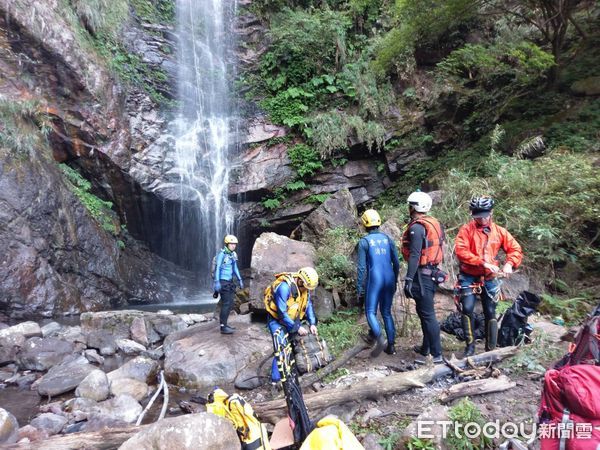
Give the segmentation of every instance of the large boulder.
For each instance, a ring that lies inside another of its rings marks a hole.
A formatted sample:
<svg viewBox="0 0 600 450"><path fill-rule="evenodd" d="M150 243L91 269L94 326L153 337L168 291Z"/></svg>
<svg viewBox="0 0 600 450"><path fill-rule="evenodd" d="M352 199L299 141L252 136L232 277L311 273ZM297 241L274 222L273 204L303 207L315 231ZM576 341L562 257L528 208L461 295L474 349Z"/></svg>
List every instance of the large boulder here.
<svg viewBox="0 0 600 450"><path fill-rule="evenodd" d="M128 378L133 379L147 383L154 383L159 366L157 362L147 357L142 356L138 356L117 369L108 373L107 376L110 382L120 378Z"/></svg>
<svg viewBox="0 0 600 450"><path fill-rule="evenodd" d="M0 366L16 361L17 355L22 347L25 345L26 340L25 336L21 334L14 333L0 338Z"/></svg>
<svg viewBox="0 0 600 450"><path fill-rule="evenodd" d="M17 442L18 433L19 427L18 423L15 417L9 412L2 408L0 408L0 444L11 444Z"/></svg>
<svg viewBox="0 0 600 450"><path fill-rule="evenodd" d="M115 378L110 383L110 392L113 396L117 396L125 394L131 396L137 401L143 400L149 394L149 386L145 382L130 378Z"/></svg>
<svg viewBox="0 0 600 450"><path fill-rule="evenodd" d="M97 368L90 364L84 356L78 355L74 355L66 358L60 364L53 367L38 381L38 393L42 396L54 396L74 390L89 374Z"/></svg>
<svg viewBox="0 0 600 450"><path fill-rule="evenodd" d="M252 249L251 268L251 277L249 285L250 295L250 300L253 310L264 310L263 296L264 290L274 279L273 274L288 271L293 272L304 266L315 266L315 249L313 245L307 242L296 241L274 233L263 233L257 238Z"/></svg>
<svg viewBox="0 0 600 450"><path fill-rule="evenodd" d="M75 348L75 344L59 339L50 337L46 338L33 337L27 340L19 355L19 364L22 369L27 370L45 371L58 364L67 356L72 354Z"/></svg>
<svg viewBox="0 0 600 450"><path fill-rule="evenodd" d="M165 361L164 365L166 378L171 383L190 388L201 389L225 383L233 383L239 371L255 360L255 354L265 355L272 351L272 340L265 327L257 324L236 323L236 332L231 335L223 335L219 333L219 325L215 323L196 325L180 333L169 336L164 345L165 349Z"/></svg>
<svg viewBox="0 0 600 450"><path fill-rule="evenodd" d="M97 407L98 409L98 415L105 416L128 423L135 423L144 408L132 397L125 394L121 394L111 399L98 403Z"/></svg>
<svg viewBox="0 0 600 450"><path fill-rule="evenodd" d="M110 385L106 374L101 370L94 370L89 373L85 379L80 383L75 392L76 396L87 398L97 401L102 401L108 399L110 392Z"/></svg>
<svg viewBox="0 0 600 450"><path fill-rule="evenodd" d="M42 331L39 325L35 322L31 321L26 321L13 326L0 330L0 343L4 339L11 336L17 335L21 335L26 338L35 337L42 337Z"/></svg>
<svg viewBox="0 0 600 450"><path fill-rule="evenodd" d="M358 222L356 205L353 197L348 189L345 188L340 190L331 196L305 219L293 232L293 236L302 240L317 244L327 230L338 227L355 228L358 226Z"/></svg>
<svg viewBox="0 0 600 450"><path fill-rule="evenodd" d="M31 426L32 426L39 430L45 431L49 436L59 434L69 420L64 416L52 413L43 413L31 421Z"/></svg>
<svg viewBox="0 0 600 450"><path fill-rule="evenodd" d="M240 442L234 427L228 420L209 413L200 413L164 419L151 425L138 433L122 444L119 450L228 450L240 448Z"/></svg>

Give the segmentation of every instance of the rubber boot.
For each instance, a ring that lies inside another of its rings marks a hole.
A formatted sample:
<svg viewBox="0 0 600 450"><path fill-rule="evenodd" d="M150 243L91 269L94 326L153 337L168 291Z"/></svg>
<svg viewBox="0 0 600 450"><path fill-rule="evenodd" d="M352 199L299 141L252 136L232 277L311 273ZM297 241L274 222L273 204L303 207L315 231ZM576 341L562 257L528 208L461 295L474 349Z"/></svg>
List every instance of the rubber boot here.
<svg viewBox="0 0 600 450"><path fill-rule="evenodd" d="M463 330L464 332L466 343L464 354L465 357L472 356L475 352L475 345L473 331L473 322L468 315L463 314L462 317Z"/></svg>
<svg viewBox="0 0 600 450"><path fill-rule="evenodd" d="M424 349L423 345L416 345L412 347L412 350L416 353L422 356L428 356L430 352L428 350L424 350Z"/></svg>
<svg viewBox="0 0 600 450"><path fill-rule="evenodd" d="M498 327L497 319L493 319L488 321L486 325L486 340L485 347L486 351L490 351L495 349L497 345Z"/></svg>
<svg viewBox="0 0 600 450"><path fill-rule="evenodd" d="M395 343L388 343L388 344L384 351L387 354L392 355L396 354L395 345Z"/></svg>

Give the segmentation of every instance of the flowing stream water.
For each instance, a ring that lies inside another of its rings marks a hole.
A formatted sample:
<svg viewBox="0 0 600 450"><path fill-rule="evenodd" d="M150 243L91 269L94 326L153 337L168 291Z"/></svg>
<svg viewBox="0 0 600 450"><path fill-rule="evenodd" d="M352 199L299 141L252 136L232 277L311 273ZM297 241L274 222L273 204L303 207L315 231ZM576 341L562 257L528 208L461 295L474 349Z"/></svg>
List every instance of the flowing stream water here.
<svg viewBox="0 0 600 450"><path fill-rule="evenodd" d="M234 137L237 133L237 119L229 87L234 71L232 52L234 43L232 30L235 13L235 0L177 0L178 66L178 86L179 114L173 125L176 140L175 165L180 180L181 198L191 198L190 206L181 209L180 214L188 216L180 218L179 223L193 223L198 229L191 241L184 228L176 235L178 242L173 243L193 254L201 283L206 286L210 279L210 266L212 257L221 246L224 235L234 231L234 212L227 198L230 162L230 156L236 144Z"/></svg>

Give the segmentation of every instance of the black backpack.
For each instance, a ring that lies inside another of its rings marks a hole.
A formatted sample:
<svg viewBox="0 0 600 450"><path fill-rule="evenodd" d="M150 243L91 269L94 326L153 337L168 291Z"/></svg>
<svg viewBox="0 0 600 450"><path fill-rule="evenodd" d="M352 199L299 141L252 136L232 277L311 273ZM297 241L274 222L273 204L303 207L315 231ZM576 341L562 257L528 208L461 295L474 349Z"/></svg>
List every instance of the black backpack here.
<svg viewBox="0 0 600 450"><path fill-rule="evenodd" d="M536 312L538 306L541 301L540 297L528 291L522 291L517 297L510 308L504 313L500 320L500 327L498 335L498 346L503 347L517 345L530 342L529 336L533 330L532 326L527 323L527 317Z"/></svg>

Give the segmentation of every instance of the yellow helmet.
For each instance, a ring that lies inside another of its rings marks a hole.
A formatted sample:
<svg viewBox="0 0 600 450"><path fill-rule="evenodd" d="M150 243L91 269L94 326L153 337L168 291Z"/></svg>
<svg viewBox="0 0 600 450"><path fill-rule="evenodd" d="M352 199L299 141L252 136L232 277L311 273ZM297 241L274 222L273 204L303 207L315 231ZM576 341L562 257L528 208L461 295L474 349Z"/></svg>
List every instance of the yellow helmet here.
<svg viewBox="0 0 600 450"><path fill-rule="evenodd" d="M226 235L224 239L224 242L227 246L227 244L238 244L238 240L236 236L232 235Z"/></svg>
<svg viewBox="0 0 600 450"><path fill-rule="evenodd" d="M297 276L302 280L304 284L307 289L311 290L315 289L318 285L318 275L315 269L311 267L303 267L297 271Z"/></svg>
<svg viewBox="0 0 600 450"><path fill-rule="evenodd" d="M369 227L380 226L381 224L381 219L379 215L376 210L370 209L364 212L361 217L362 222L365 227Z"/></svg>

